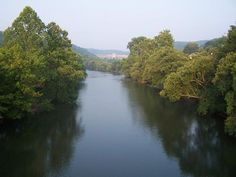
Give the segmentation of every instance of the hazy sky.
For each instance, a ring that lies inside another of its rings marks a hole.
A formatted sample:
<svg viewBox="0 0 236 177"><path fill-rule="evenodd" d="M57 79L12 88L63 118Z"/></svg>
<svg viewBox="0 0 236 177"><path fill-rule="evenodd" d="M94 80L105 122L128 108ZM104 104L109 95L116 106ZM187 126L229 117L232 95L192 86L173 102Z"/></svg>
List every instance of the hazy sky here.
<svg viewBox="0 0 236 177"><path fill-rule="evenodd" d="M196 40L209 39L222 36L227 33L230 25L235 24L236 20L236 0L2 0L0 3L0 30L7 28L19 14L25 6L31 6L38 14L44 23L48 23L53 20L65 30L69 31L69 36L73 43L86 48L111 49L125 49L129 40L134 37L141 36L153 37L159 33L162 29L170 29L173 35L175 40Z"/></svg>

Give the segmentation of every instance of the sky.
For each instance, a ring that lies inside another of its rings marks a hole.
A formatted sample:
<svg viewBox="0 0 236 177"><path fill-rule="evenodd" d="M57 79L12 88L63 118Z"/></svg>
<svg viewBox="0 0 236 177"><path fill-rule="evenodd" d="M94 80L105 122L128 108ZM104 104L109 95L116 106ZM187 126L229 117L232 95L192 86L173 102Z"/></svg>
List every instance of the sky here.
<svg viewBox="0 0 236 177"><path fill-rule="evenodd" d="M47 24L52 21L56 22L62 29L68 31L69 37L74 44L87 48L106 49L113 49L126 50L127 43L134 37L142 36L151 37L157 36L159 32L165 29L169 29L176 41L190 41L210 39L220 37L227 34L230 25L236 25L236 0L5 0L0 3L0 31L9 27L25 6L31 6L37 13L43 22Z"/></svg>

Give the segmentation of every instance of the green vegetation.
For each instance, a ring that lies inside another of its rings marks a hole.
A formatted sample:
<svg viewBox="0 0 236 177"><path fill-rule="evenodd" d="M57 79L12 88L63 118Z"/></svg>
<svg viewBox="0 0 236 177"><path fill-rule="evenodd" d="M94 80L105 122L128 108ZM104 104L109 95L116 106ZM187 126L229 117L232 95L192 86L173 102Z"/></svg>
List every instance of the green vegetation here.
<svg viewBox="0 0 236 177"><path fill-rule="evenodd" d="M185 47L189 42L185 41L174 41L174 45L176 49L183 51L183 50ZM197 41L192 41L197 44L198 44L199 48L200 47L206 46L204 45L210 41L207 40L201 40Z"/></svg>
<svg viewBox="0 0 236 177"><path fill-rule="evenodd" d="M84 66L86 69L96 71L109 72L115 74L121 74L122 62L121 60L105 59L99 58L94 54L88 51L88 49L82 48L75 45L72 46L72 47L74 51L75 52L81 56Z"/></svg>
<svg viewBox="0 0 236 177"><path fill-rule="evenodd" d="M208 41L202 49L195 43L190 43L186 45L184 52L178 51L174 47L174 41L172 36L168 30L163 31L157 36L152 39L141 37L134 38L127 44L130 51L128 59L123 62L122 68L126 77L129 77L139 82L147 84L156 87L160 90L160 95L168 98L172 101L177 101L186 98L196 100L198 103L198 110L200 114L204 115L208 113L222 113L226 115L225 126L226 133L236 136L236 27L232 25L226 37L221 38Z"/></svg>
<svg viewBox="0 0 236 177"><path fill-rule="evenodd" d="M110 52L114 52L115 50L103 50L91 49L87 49L74 45L72 45L73 50L81 56L85 67L86 69L96 71L109 72L115 74L121 74L122 62L122 60L105 59L99 58L95 55L95 54L99 52L102 53ZM116 51L117 52L123 53L122 52L122 51Z"/></svg>
<svg viewBox="0 0 236 177"><path fill-rule="evenodd" d="M77 96L77 90L80 79L81 80L85 77L85 73L80 56L73 52L71 42L67 37L68 33L60 28L58 25L53 22L46 25L42 22L33 9L29 7L25 7L23 11L13 23L11 27L7 28L4 32L4 38L2 46L0 49L0 77L1 81L0 92L0 116L4 118L12 118L10 119L21 118L27 114L50 109L54 103L72 103Z"/></svg>
<svg viewBox="0 0 236 177"><path fill-rule="evenodd" d="M1 30L0 33L0 47L3 41L3 34Z"/></svg>
<svg viewBox="0 0 236 177"><path fill-rule="evenodd" d="M183 52L187 54L191 54L197 52L199 49L199 45L197 43L193 42L191 42L187 43L187 44L183 50Z"/></svg>
<svg viewBox="0 0 236 177"><path fill-rule="evenodd" d="M83 61L86 68L86 69L91 70L97 71L108 72L115 74L120 74L121 72L122 65L122 61L120 60L105 59L101 59L96 57L83 57Z"/></svg>
<svg viewBox="0 0 236 177"><path fill-rule="evenodd" d="M74 51L74 52L78 53L81 57L86 58L96 58L96 55L95 55L87 50L87 49L80 47L76 45L72 44L72 48Z"/></svg>

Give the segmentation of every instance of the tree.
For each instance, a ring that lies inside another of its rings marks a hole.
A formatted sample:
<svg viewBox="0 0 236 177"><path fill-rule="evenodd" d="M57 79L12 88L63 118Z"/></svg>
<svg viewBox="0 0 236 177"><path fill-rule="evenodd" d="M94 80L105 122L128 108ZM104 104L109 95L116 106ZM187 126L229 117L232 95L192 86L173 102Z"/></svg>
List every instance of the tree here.
<svg viewBox="0 0 236 177"><path fill-rule="evenodd" d="M23 10L13 23L11 27L7 28L4 32L4 46L9 48L18 45L25 51L32 51L37 49L37 51L43 52L42 47L43 45L44 47L45 24L41 21L36 12L30 7L25 7Z"/></svg>
<svg viewBox="0 0 236 177"><path fill-rule="evenodd" d="M217 87L224 98L225 99L226 107L226 112L228 116L227 120L226 118L225 128L228 133L232 135L236 135L236 52L232 53L229 53L225 58L221 59L218 66L217 65L217 70L213 81L214 83Z"/></svg>
<svg viewBox="0 0 236 177"><path fill-rule="evenodd" d="M1 47L3 40L3 34L1 30L0 32L0 47Z"/></svg>
<svg viewBox="0 0 236 177"><path fill-rule="evenodd" d="M176 51L173 46L173 37L167 29L163 31L153 39L149 39L144 37L135 38L127 45L130 50L130 55L122 64L123 71L126 77L129 77L139 82L147 84L156 87L161 90L160 95L167 97L172 101L177 101L185 98L195 100L198 104L198 112L204 115L208 113L226 113L228 117L225 122L225 130L230 134L236 136L236 64L236 27L232 25L226 37L219 38L208 42L203 49L199 50L198 44L192 42L187 44L183 52ZM191 54L195 53L189 57L185 54Z"/></svg>
<svg viewBox="0 0 236 177"><path fill-rule="evenodd" d="M199 45L197 43L193 42L189 42L189 44L188 42L183 50L183 52L187 54L191 54L197 52L199 49Z"/></svg>
<svg viewBox="0 0 236 177"><path fill-rule="evenodd" d="M71 41L67 38L68 33L60 28L56 23L53 22L48 24L46 29L47 31L46 39L47 41L47 46L46 50L47 54L46 64L49 69L44 73L46 78L45 85L44 90L43 88L44 97L48 98L50 102L52 101L65 103L72 102L77 96L78 82L85 77L85 74L83 68L81 57L73 52L71 47L72 47Z"/></svg>
<svg viewBox="0 0 236 177"><path fill-rule="evenodd" d="M156 49L154 53L150 56L146 63L145 68L143 74L143 80L149 84L161 89L163 88L163 84L167 76L172 72L174 72L181 66L186 62L187 58L183 53L171 47L163 47L159 49Z"/></svg>
<svg viewBox="0 0 236 177"><path fill-rule="evenodd" d="M224 35L223 37L213 39L205 43L204 48L206 49L215 47L218 48L223 47L227 39Z"/></svg>
<svg viewBox="0 0 236 177"><path fill-rule="evenodd" d="M153 64L157 65L154 60L153 55L156 55L158 61L159 60L163 60L160 58L166 54L167 55L168 50L172 51L174 47L173 46L173 41L174 41L172 36L168 30L163 30L165 31L160 32L160 34L153 39L149 39L144 37L133 38L131 42L129 42L128 47L130 50L130 54L128 58L123 64L123 70L126 76L138 81L139 82L147 83L152 85L156 85L156 83L152 83L154 79L150 78L152 77L152 72L156 72L156 68L154 68ZM159 52L160 52L160 56L157 56Z"/></svg>
<svg viewBox="0 0 236 177"><path fill-rule="evenodd" d="M187 62L183 66L178 68L176 72L172 72L171 74L167 76L166 80L164 81L164 85L163 90L159 93L163 96L164 96L168 97L171 101L177 101L181 99L182 98L190 98L195 99L200 102L199 111L204 114L206 114L208 109L210 105L210 99L208 99L208 94L213 90L208 90L210 89L212 84L211 82L214 76L215 66L215 60L209 55L202 53L195 56Z"/></svg>
<svg viewBox="0 0 236 177"><path fill-rule="evenodd" d="M226 44L225 42L224 49L225 53L234 52L236 51L236 26L232 25L231 26L228 32L227 37Z"/></svg>
<svg viewBox="0 0 236 177"><path fill-rule="evenodd" d="M210 54L216 59L219 60L223 57L225 56L224 46L227 40L227 39L224 35L223 37L214 39L207 42L204 46L204 50L208 52Z"/></svg>
<svg viewBox="0 0 236 177"><path fill-rule="evenodd" d="M174 46L174 41L173 37L170 32L169 30L163 30L165 31L161 31L158 36L155 37L154 40L157 48L165 47L169 47L173 48Z"/></svg>
<svg viewBox="0 0 236 177"><path fill-rule="evenodd" d="M31 112L35 110L38 103L38 98L42 96L41 88L42 88L44 83L44 79L41 74L45 68L44 64L45 60L43 53L44 51L44 38L45 32L44 30L45 26L41 20L40 20L35 11L29 7L26 7L17 19L13 22L12 26L4 31L4 38L3 47L5 48L5 52L2 52L2 56L1 59L4 64L2 65L7 73L8 77L13 77L9 80L16 81L10 86L11 93L6 92L10 95L8 102L13 102L14 107L8 104L5 106L16 110L6 111L11 115L7 115L7 117L12 116L11 118L16 118L22 116L21 112Z"/></svg>
<svg viewBox="0 0 236 177"><path fill-rule="evenodd" d="M124 63L123 66L123 71L127 77L131 77L131 78L140 82L143 82L142 76L145 66L145 64L148 59L153 53L156 47L153 39L149 39L144 37L139 37L137 38L133 38L131 42L129 42L128 47L130 50L130 54L128 58Z"/></svg>
<svg viewBox="0 0 236 177"><path fill-rule="evenodd" d="M140 43L146 40L148 38L141 36L140 37L134 38L128 43L127 47L130 51L130 55L140 55L141 51L139 50L141 50L140 45Z"/></svg>
<svg viewBox="0 0 236 177"><path fill-rule="evenodd" d="M3 48L0 49L0 76L1 80L0 91L0 116L6 118L20 118L28 113L32 113L51 108L53 102L57 102L70 103L74 101L77 95L78 82L85 77L84 68L80 57L73 52L71 48L71 43L67 36L67 32L60 29L60 27L54 23L50 23L47 27L43 23L32 8L26 7L20 14L13 23L11 27L7 28L4 32Z"/></svg>

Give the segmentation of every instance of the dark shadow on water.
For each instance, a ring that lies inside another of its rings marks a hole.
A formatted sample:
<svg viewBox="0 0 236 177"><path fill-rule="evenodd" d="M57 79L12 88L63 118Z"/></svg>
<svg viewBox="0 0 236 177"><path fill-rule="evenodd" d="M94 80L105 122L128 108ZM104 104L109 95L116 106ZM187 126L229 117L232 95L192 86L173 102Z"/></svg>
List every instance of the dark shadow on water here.
<svg viewBox="0 0 236 177"><path fill-rule="evenodd" d="M127 89L130 104L133 109L133 114L138 114L136 113L142 111L142 116L137 117L138 120L133 120L152 133L155 139L162 142L165 152L169 157L177 160L183 176L206 177L234 177L236 170L236 144L235 139L231 138L224 134L223 123L221 119L215 119L198 117L196 114L196 106L190 102L171 103L167 100L159 97L157 90L150 88L124 80L123 84Z"/></svg>
<svg viewBox="0 0 236 177"><path fill-rule="evenodd" d="M38 115L30 118L15 122L12 126L1 127L0 134L0 176L5 177L32 177L55 176L63 176L62 174L66 173L67 168L73 155L74 147L74 143L83 135L84 131L80 118L76 118L79 107L77 106L59 105L51 112Z"/></svg>

